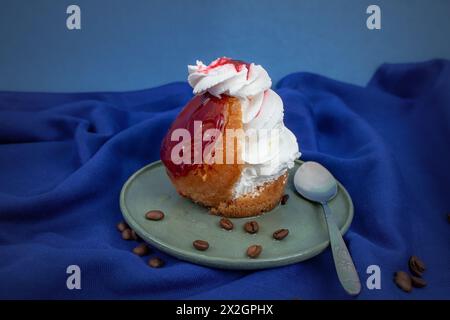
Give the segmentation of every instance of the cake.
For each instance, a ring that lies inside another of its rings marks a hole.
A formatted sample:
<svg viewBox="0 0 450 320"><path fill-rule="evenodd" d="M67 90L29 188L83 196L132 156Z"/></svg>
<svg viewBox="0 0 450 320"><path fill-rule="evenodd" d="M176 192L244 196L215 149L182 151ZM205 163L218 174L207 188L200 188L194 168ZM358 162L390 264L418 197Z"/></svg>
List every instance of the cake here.
<svg viewBox="0 0 450 320"><path fill-rule="evenodd" d="M212 213L227 217L246 217L258 215L271 210L278 205L283 195L288 176L288 169L294 165L294 160L300 156L297 140L294 134L283 125L284 110L281 98L271 88L271 80L265 69L258 65L224 57L217 59L207 66L198 60L196 65L188 66L188 82L193 88L194 97L190 100L173 122L162 143L160 155L170 179L179 194L199 204L209 208Z"/></svg>

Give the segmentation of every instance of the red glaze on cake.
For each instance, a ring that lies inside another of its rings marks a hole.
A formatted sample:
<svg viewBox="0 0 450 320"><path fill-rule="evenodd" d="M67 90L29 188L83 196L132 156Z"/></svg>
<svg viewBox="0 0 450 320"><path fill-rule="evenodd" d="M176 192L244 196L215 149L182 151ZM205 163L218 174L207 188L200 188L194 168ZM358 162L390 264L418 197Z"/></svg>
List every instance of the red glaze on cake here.
<svg viewBox="0 0 450 320"><path fill-rule="evenodd" d="M195 152L201 150L202 154L209 145L214 142L206 141L200 141L200 145L197 149L198 143L195 139L194 128L194 121L202 121L202 138L206 130L213 129L217 129L223 132L225 123L224 107L227 97L217 98L206 93L206 94L195 96L184 108L173 123L162 143L160 153L161 159L166 167L169 174L173 177L185 176L191 170L196 168L199 164L195 162ZM175 164L171 158L172 148L178 144L178 140L172 142L171 138L173 131L180 128L189 130L191 139L190 143L191 151L191 163Z"/></svg>

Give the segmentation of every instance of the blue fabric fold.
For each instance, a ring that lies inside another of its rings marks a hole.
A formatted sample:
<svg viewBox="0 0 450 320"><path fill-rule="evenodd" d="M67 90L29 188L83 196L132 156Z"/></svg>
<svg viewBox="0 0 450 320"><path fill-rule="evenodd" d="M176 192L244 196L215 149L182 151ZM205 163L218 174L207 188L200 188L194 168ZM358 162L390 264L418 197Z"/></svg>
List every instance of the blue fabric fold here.
<svg viewBox="0 0 450 320"><path fill-rule="evenodd" d="M194 265L157 252L167 263L163 269L148 268L145 259L131 253L133 244L122 240L114 225L121 220L118 200L121 186L132 173L150 162L158 160L160 143L171 122L193 94L187 83L173 83L160 87L141 91L117 93L79 93L71 94L0 92L0 298L125 299L349 299L339 284L329 250L308 261L284 267L259 271L227 271ZM450 169L450 62L442 59L416 64L385 64L380 67L366 87L355 86L308 73L294 73L281 80L276 88L285 103L285 123L297 136L304 159L322 162L347 188L355 204L355 219L345 238L363 283L363 291L357 299L450 299L450 227L446 219L449 211ZM426 278L428 286L408 294L397 288L392 280L394 271L407 269L407 258L413 254L420 256L427 264ZM73 264L79 265L82 273L82 290L66 289L66 267ZM366 268L377 264L381 271L381 290L368 290Z"/></svg>

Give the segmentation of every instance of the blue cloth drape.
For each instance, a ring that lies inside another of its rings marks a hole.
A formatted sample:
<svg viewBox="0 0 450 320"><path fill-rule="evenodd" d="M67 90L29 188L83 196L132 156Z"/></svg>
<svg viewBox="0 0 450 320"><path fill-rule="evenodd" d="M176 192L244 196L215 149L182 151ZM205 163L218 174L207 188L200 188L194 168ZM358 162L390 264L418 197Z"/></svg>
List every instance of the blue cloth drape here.
<svg viewBox="0 0 450 320"><path fill-rule="evenodd" d="M153 252L167 261L165 268L153 269L147 266L145 258L138 257L131 252L134 243L123 241L114 226L121 220L118 198L121 186L132 173L146 164L158 159L160 142L173 119L192 96L190 87L185 83L174 83L142 91L118 93L84 93L68 94L0 92L0 298L109 298L178 299L187 298L244 299L348 298L339 284L329 250L309 261L285 267L253 272L217 270L183 262L159 252ZM446 221L450 205L450 61L435 60L423 63L387 65L381 66L366 87L355 86L308 73L294 73L281 80L277 89L285 104L285 123L297 135L304 160L320 161L345 185L354 200L356 218L345 237L362 280L364 288L359 298L450 298L450 226ZM408 294L398 289L392 281L394 271L407 269L407 259L414 253L426 261L428 286ZM68 290L66 268L73 263L81 267L81 290ZM381 272L381 290L369 290L366 285L368 265L379 265Z"/></svg>

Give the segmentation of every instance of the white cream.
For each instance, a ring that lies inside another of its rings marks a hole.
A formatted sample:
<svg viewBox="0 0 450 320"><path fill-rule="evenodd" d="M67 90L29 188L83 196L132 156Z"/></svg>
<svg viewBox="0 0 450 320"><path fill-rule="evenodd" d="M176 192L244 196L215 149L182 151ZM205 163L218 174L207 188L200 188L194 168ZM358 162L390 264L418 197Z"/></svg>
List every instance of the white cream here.
<svg viewBox="0 0 450 320"><path fill-rule="evenodd" d="M283 123L284 110L282 100L274 91L270 89L272 82L265 69L258 65L250 64L248 69L244 62L237 68L235 63L227 63L227 58L219 58L206 67L200 60L193 66L188 66L188 81L193 88L194 94L202 94L207 92L219 98L222 94L236 97L241 101L243 120L245 133L258 132L259 139L246 144L241 158L245 161L245 166L240 178L234 187L234 197L236 198L255 191L257 187L267 182L278 178L285 173L287 169L294 166L294 160L300 156L297 140L295 136ZM278 129L278 135L269 135L271 129ZM266 138L261 138L261 131L267 132Z"/></svg>

